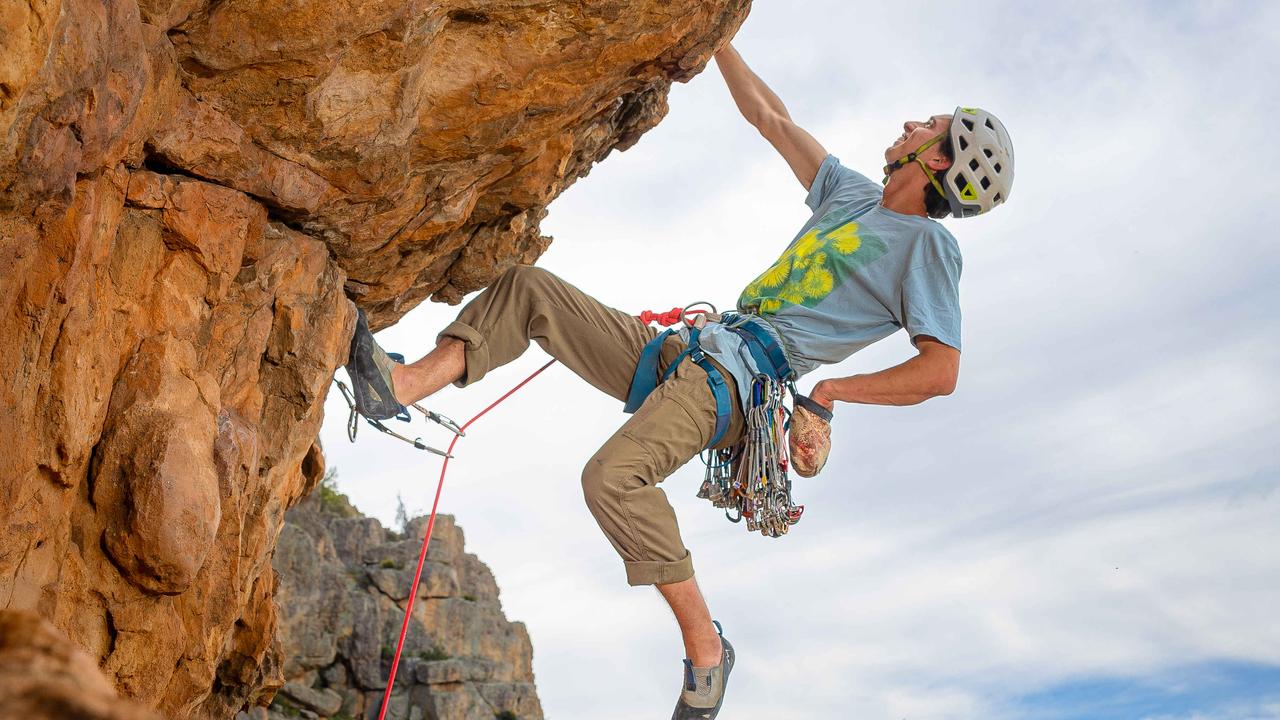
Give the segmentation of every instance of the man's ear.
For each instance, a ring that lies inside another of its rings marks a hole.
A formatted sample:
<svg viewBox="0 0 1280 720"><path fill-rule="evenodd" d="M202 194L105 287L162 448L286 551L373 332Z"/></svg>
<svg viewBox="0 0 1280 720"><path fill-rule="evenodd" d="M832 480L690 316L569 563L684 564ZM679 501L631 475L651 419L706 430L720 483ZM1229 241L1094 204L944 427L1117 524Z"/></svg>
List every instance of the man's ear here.
<svg viewBox="0 0 1280 720"><path fill-rule="evenodd" d="M932 170L936 173L943 172L952 166L953 162L952 160L941 156L936 156L928 160L927 163Z"/></svg>

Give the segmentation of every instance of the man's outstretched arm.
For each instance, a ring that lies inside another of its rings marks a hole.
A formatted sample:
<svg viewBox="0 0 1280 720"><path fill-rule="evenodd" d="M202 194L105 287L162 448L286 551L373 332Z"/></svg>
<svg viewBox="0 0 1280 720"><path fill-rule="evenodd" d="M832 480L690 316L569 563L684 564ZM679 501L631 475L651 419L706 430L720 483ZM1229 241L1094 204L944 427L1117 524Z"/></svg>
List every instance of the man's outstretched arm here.
<svg viewBox="0 0 1280 720"><path fill-rule="evenodd" d="M808 191L827 152L817 140L793 122L783 102L746 64L730 43L715 55L716 62L740 111L748 122L755 126L785 159L802 185Z"/></svg>
<svg viewBox="0 0 1280 720"><path fill-rule="evenodd" d="M836 401L885 405L914 405L933 397L950 394L955 388L958 376L960 357L959 351L928 336L921 335L916 338L918 354L901 364L875 373L819 381L810 395L813 400L830 409Z"/></svg>

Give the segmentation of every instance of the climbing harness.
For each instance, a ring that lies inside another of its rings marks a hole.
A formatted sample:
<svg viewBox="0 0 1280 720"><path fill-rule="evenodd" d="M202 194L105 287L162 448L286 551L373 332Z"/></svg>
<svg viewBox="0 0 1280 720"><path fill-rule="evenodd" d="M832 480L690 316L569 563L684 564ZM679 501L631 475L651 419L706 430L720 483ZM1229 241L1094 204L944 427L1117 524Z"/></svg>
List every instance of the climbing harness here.
<svg viewBox="0 0 1280 720"><path fill-rule="evenodd" d="M714 306L695 320L690 317L692 306L649 318L666 325L682 322L688 329L688 345L658 378L661 345L677 331L667 330L646 344L634 373L624 412L635 413L660 381L665 381L686 357L703 367L716 404L716 422L713 436L700 454L707 471L697 495L724 509L726 518L735 524L745 519L747 530L778 538L799 521L805 507L794 502L788 473L786 392L801 398L793 383L797 375L786 358L785 350L764 327L764 319L751 314L735 313L716 314ZM745 428L742 439L732 447L714 449L728 429L732 408L729 387L720 371L706 356L698 341L707 321L718 322L741 338L762 372L753 378L750 407L744 409Z"/></svg>
<svg viewBox="0 0 1280 720"><path fill-rule="evenodd" d="M704 369L713 395L716 408L716 421L713 435L706 447L710 448L720 441L727 430L732 414L732 399L725 379L699 345L699 337L708 315L715 315L715 307L709 303L699 302L681 309L677 320L666 324L681 322L688 328L689 339L687 346L670 364L659 379L658 368L662 346L667 338L677 335L675 330L668 330L660 334L647 343L642 350L629 390L628 397L624 406L624 413L635 413L660 382L665 382L684 359L688 358ZM649 315L652 320L671 320L671 313L660 316ZM698 305L708 305L711 311L693 309ZM691 317L696 313L701 313L697 320ZM640 315L643 322L647 312Z"/></svg>

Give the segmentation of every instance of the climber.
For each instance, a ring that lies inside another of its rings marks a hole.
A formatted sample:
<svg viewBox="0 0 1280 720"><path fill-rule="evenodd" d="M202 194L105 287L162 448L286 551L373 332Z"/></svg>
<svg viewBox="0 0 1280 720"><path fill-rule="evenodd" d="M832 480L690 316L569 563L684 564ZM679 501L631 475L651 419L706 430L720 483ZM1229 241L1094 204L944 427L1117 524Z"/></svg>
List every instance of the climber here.
<svg viewBox="0 0 1280 720"><path fill-rule="evenodd" d="M714 56L739 111L783 157L805 189L812 215L777 261L747 286L738 299L738 311L766 341L775 340L795 376L840 360L904 327L917 354L886 370L815 383L809 397L827 411L837 402L908 405L953 392L960 358L959 249L953 236L932 218L973 216L988 211L1008 199L1014 171L1011 141L1002 124L988 112L970 107L903 124L903 131L885 151L884 181L879 184L848 168L792 120L785 106L729 45ZM712 320L691 337L688 330L659 344L658 369L675 368L587 463L582 478L586 503L623 561L630 585L655 585L675 614L685 645L685 680L673 718L713 718L718 713L734 658L696 584L691 556L679 536L675 515L658 484L705 448L726 449L742 440L744 405L739 392L768 367L742 333ZM374 419L388 418L451 383L464 388L520 356L532 340L593 386L622 401L629 398L641 353L658 332L627 313L606 306L551 273L532 266L514 266L476 297L437 336L435 349L411 365L396 362L375 343L363 313L359 313L348 365L359 413ZM686 343L696 344L693 362L680 362Z"/></svg>

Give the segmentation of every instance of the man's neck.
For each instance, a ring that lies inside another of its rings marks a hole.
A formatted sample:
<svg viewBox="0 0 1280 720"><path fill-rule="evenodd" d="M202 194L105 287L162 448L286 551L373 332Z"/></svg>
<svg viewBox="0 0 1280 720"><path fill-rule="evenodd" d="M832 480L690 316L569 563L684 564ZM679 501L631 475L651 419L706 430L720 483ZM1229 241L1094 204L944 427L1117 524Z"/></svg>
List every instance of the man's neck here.
<svg viewBox="0 0 1280 720"><path fill-rule="evenodd" d="M903 214L928 217L925 204L924 177L915 177L922 174L917 168L907 167L898 171L891 176L883 194L881 205L890 210Z"/></svg>

